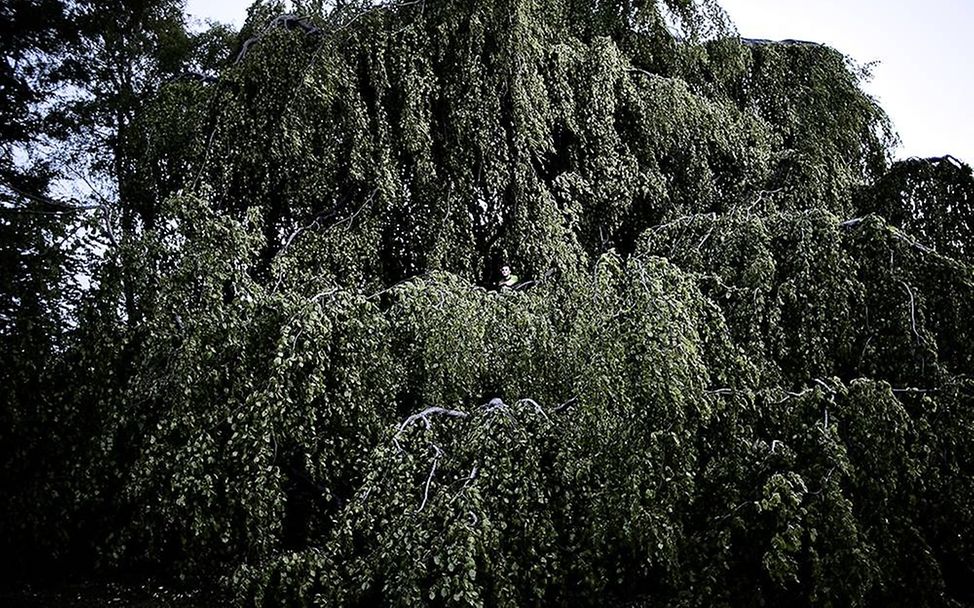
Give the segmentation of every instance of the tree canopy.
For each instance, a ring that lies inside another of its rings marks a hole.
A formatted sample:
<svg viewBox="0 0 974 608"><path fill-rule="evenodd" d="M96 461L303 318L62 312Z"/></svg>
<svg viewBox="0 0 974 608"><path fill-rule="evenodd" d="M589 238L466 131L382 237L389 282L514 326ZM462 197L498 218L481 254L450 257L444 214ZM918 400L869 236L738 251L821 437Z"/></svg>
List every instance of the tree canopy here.
<svg viewBox="0 0 974 608"><path fill-rule="evenodd" d="M283 4L259 0L231 47L223 30L192 36L180 22L179 4L150 3L147 46L125 46L135 80L96 74L91 82L129 86L85 101L113 111L108 142L85 154L118 184L85 226L97 246L84 251L87 287L59 292L76 271L56 256L32 267L12 264L1 285L6 384L0 477L11 490L0 503L0 540L5 553L34 564L53 558L125 571L218 576L240 604L349 606L696 605L967 605L974 602L974 325L974 263L969 246L973 172L951 157L891 162L892 129L882 109L859 87L867 74L837 50L813 43L743 40L712 0L433 0ZM491 289L505 262L530 283L520 290ZM8 208L0 228L26 226L28 215ZM86 216L58 214L56 228L67 231ZM9 245L12 258L32 249L28 243Z"/></svg>

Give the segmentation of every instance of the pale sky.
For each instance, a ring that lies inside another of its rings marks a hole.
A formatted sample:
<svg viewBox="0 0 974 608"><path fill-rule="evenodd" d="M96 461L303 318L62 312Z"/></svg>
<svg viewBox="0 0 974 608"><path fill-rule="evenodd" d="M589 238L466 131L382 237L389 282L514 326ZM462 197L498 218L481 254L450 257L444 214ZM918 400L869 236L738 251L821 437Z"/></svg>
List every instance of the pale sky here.
<svg viewBox="0 0 974 608"><path fill-rule="evenodd" d="M902 141L896 157L952 155L968 163L974 163L974 122L971 109L974 98L974 0L721 0L721 4L729 14L743 37L779 39L791 38L825 43L850 56L860 64L878 62L873 71L873 81L864 87L887 111Z"/></svg>
<svg viewBox="0 0 974 608"><path fill-rule="evenodd" d="M872 81L866 85L867 92L876 97L889 114L903 143L896 152L896 157L952 155L968 163L974 163L974 122L971 118L974 93L974 0L721 0L743 38L796 39L825 43L850 56L860 64L876 62ZM242 25L249 0L188 0L188 12L199 17Z"/></svg>

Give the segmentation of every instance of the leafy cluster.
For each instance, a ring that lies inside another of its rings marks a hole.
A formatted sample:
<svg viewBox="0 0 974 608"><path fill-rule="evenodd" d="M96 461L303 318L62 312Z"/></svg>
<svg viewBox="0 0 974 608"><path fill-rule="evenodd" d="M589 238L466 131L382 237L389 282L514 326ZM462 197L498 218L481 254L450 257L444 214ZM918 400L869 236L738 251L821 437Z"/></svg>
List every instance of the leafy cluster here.
<svg viewBox="0 0 974 608"><path fill-rule="evenodd" d="M859 89L861 74L837 51L815 44L740 40L716 4L686 0L636 1L428 0L387 4L344 2L330 8L304 6L315 28L264 26L282 7L258 1L217 79L178 79L159 88L126 130L132 143L121 237L104 251L72 312L75 327L47 349L58 390L27 383L3 413L17 424L3 453L4 477L18 482L19 495L2 503L4 547L33 538L43 552L99 558L106 566L220 574L240 604L369 606L674 605L963 605L974 601L974 411L972 405L974 273L967 244L972 171L949 158L888 164L890 130L882 110ZM491 290L501 262L532 283L522 290ZM43 452L50 463L41 472L28 465Z"/></svg>

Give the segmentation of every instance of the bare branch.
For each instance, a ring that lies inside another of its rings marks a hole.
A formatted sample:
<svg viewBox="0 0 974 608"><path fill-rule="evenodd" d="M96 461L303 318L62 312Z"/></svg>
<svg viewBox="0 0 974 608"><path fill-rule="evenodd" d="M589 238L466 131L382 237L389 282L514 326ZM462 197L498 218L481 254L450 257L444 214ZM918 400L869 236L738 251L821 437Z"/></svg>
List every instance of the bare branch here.
<svg viewBox="0 0 974 608"><path fill-rule="evenodd" d="M928 254L939 254L933 249L924 245L915 239L895 227L890 226L894 237L904 242L922 252Z"/></svg>
<svg viewBox="0 0 974 608"><path fill-rule="evenodd" d="M544 410L537 402L532 399L528 398L523 398L516 402L516 405L528 405L533 407L535 411L545 418L545 420L550 421L550 419L547 414Z"/></svg>
<svg viewBox="0 0 974 608"><path fill-rule="evenodd" d="M333 224L326 228L324 232L326 232L340 225L347 223L350 227L355 218L374 200L379 188L374 188L362 204L352 215Z"/></svg>
<svg viewBox="0 0 974 608"><path fill-rule="evenodd" d="M63 209L46 211L15 206L11 207L9 206L0 206L0 213L8 213L18 215L61 215L74 212L73 210Z"/></svg>
<svg viewBox="0 0 974 608"><path fill-rule="evenodd" d="M485 413L490 413L500 409L508 407L501 398L496 397L487 402L479 407L487 412Z"/></svg>
<svg viewBox="0 0 974 608"><path fill-rule="evenodd" d="M97 188L91 183L86 175L78 171L73 171L76 177L82 179L92 192L101 202L97 207L102 211L105 230L112 245L117 249L118 247L118 242L115 236L112 224L112 219L111 212L113 204L99 192Z"/></svg>
<svg viewBox="0 0 974 608"><path fill-rule="evenodd" d="M417 513L421 512L425 507L428 501L430 487L438 465L438 463L443 454L442 450L435 444L430 443L435 452L432 465L425 486L423 499L417 511Z"/></svg>
<svg viewBox="0 0 974 608"><path fill-rule="evenodd" d="M312 228L317 224L319 217L315 217L311 222L304 226L299 227L289 235L280 249L278 250L277 255L284 253L289 247L296 237L308 230Z"/></svg>
<svg viewBox="0 0 974 608"><path fill-rule="evenodd" d="M916 338L918 343L921 339L917 329L916 319L915 298L912 289L907 282L899 278L899 281L906 289L910 298L910 309L912 330Z"/></svg>
<svg viewBox="0 0 974 608"><path fill-rule="evenodd" d="M573 396L568 400L557 406L553 408L552 407L552 411L559 412L567 408L578 401L578 396Z"/></svg>
<svg viewBox="0 0 974 608"><path fill-rule="evenodd" d="M307 35L318 35L322 33L322 30L310 23L309 19L293 14L281 14L272 19L260 32L244 41L243 45L234 62L236 64L241 63L248 53L251 46L260 40L272 30L279 27L289 30L300 29Z"/></svg>
<svg viewBox="0 0 974 608"><path fill-rule="evenodd" d="M792 398L798 398L802 397L811 391L813 389L807 388L800 392L784 391L786 395L784 399L779 400L777 403L780 404Z"/></svg>
<svg viewBox="0 0 974 608"><path fill-rule="evenodd" d="M765 196L770 195L779 194L785 190L784 186L776 189L770 190L761 190L756 193L757 195L747 208L748 213L757 205L765 200Z"/></svg>
<svg viewBox="0 0 974 608"><path fill-rule="evenodd" d="M655 232L686 222L698 219L707 219L711 221L716 221L716 213L712 212L699 214L690 214L678 217L668 222L650 227L651 232Z"/></svg>
<svg viewBox="0 0 974 608"><path fill-rule="evenodd" d="M821 379L816 378L812 381L825 389L829 394L834 394L836 390Z"/></svg>
<svg viewBox="0 0 974 608"><path fill-rule="evenodd" d="M19 196L32 201L38 203L52 207L62 213L77 212L99 209L103 206L100 204L82 204L75 200L67 201L63 201L55 199L42 195L25 191L15 186L7 180L2 180L0 184ZM17 211L18 207L4 207L5 210Z"/></svg>
<svg viewBox="0 0 974 608"><path fill-rule="evenodd" d="M451 505L462 495L464 491L476 477L478 473L478 466L476 462L472 468L468 476L464 480L463 484L450 500Z"/></svg>
<svg viewBox="0 0 974 608"><path fill-rule="evenodd" d="M823 478L819 490L813 492L809 492L810 495L817 495L821 494L824 490L828 482L836 468L834 465Z"/></svg>
<svg viewBox="0 0 974 608"><path fill-rule="evenodd" d="M663 79L662 75L655 74L643 69L632 67L634 68L628 68L626 71L630 73L636 73L644 75L652 79Z"/></svg>
<svg viewBox="0 0 974 608"><path fill-rule="evenodd" d="M206 147L195 176L192 183L192 190L196 190L205 168L207 164L213 147L216 131L219 126L219 120L221 115L216 116L213 127L209 134Z"/></svg>
<svg viewBox="0 0 974 608"><path fill-rule="evenodd" d="M401 434L405 429L417 421L422 420L427 428L430 428L429 416L434 415L442 415L450 417L457 417L464 418L469 417L467 413L462 411L446 409L441 407L429 407L421 412L409 416L401 425L398 430L397 435Z"/></svg>
<svg viewBox="0 0 974 608"><path fill-rule="evenodd" d="M111 225L111 210L112 204L90 183L85 175L75 172L76 177L82 179L89 187L94 195L100 199L102 203L92 204L83 204L74 199L64 201L34 193L27 192L15 186L8 181L1 181L0 185L20 196L33 202L54 208L45 210L29 209L17 206L10 207L0 206L0 211L14 213L20 213L42 215L52 215L68 213L77 213L94 210L100 210L103 215L105 230L112 245L117 248L118 244Z"/></svg>
<svg viewBox="0 0 974 608"><path fill-rule="evenodd" d="M700 240L696 246L696 250L700 250L713 233L717 223L712 223L709 230L704 237Z"/></svg>
<svg viewBox="0 0 974 608"><path fill-rule="evenodd" d="M782 40L778 40L751 38L741 38L740 40L742 45L747 46L801 46L822 47L823 45L819 43L808 41L790 39Z"/></svg>

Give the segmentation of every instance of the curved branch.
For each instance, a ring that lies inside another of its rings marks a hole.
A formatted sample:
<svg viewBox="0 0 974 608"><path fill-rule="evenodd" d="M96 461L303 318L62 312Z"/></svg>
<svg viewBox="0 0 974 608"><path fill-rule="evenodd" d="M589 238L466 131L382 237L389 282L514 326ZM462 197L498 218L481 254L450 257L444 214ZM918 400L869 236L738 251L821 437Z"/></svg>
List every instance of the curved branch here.
<svg viewBox="0 0 974 608"><path fill-rule="evenodd" d="M434 415L442 415L450 417L466 418L469 414L465 412L457 410L452 410L440 407L430 407L420 412L409 416L399 427L392 440L394 444L399 452L403 451L398 441L400 435L410 426L418 421L422 420L426 428L430 428L430 423L429 416ZM434 444L434 448L439 450Z"/></svg>
<svg viewBox="0 0 974 608"><path fill-rule="evenodd" d="M397 435L401 434L406 428L417 421L422 420L427 428L430 428L429 416L434 415L442 415L450 417L458 417L463 418L468 417L468 413L458 410L452 410L440 407L429 407L421 412L409 416L400 426Z"/></svg>
<svg viewBox="0 0 974 608"><path fill-rule="evenodd" d="M535 412L544 417L548 421L550 422L550 418L544 410L535 400L528 398L524 398L517 401L515 405L528 405L534 408Z"/></svg>
<svg viewBox="0 0 974 608"><path fill-rule="evenodd" d="M553 408L552 411L557 412L562 411L566 409L570 406L578 401L578 397L574 396L569 399L561 404Z"/></svg>
<svg viewBox="0 0 974 608"><path fill-rule="evenodd" d="M272 30L279 27L283 28L289 31L300 29L307 35L317 35L322 33L321 29L311 23L307 18L292 14L281 14L274 18L258 33L244 41L241 49L233 63L237 64L241 63L248 53L251 46L260 40Z"/></svg>
<svg viewBox="0 0 974 608"><path fill-rule="evenodd" d="M918 342L922 339L917 329L916 316L915 297L913 291L907 282L901 279L898 282L902 284L907 290L910 300L910 309L912 330Z"/></svg>

